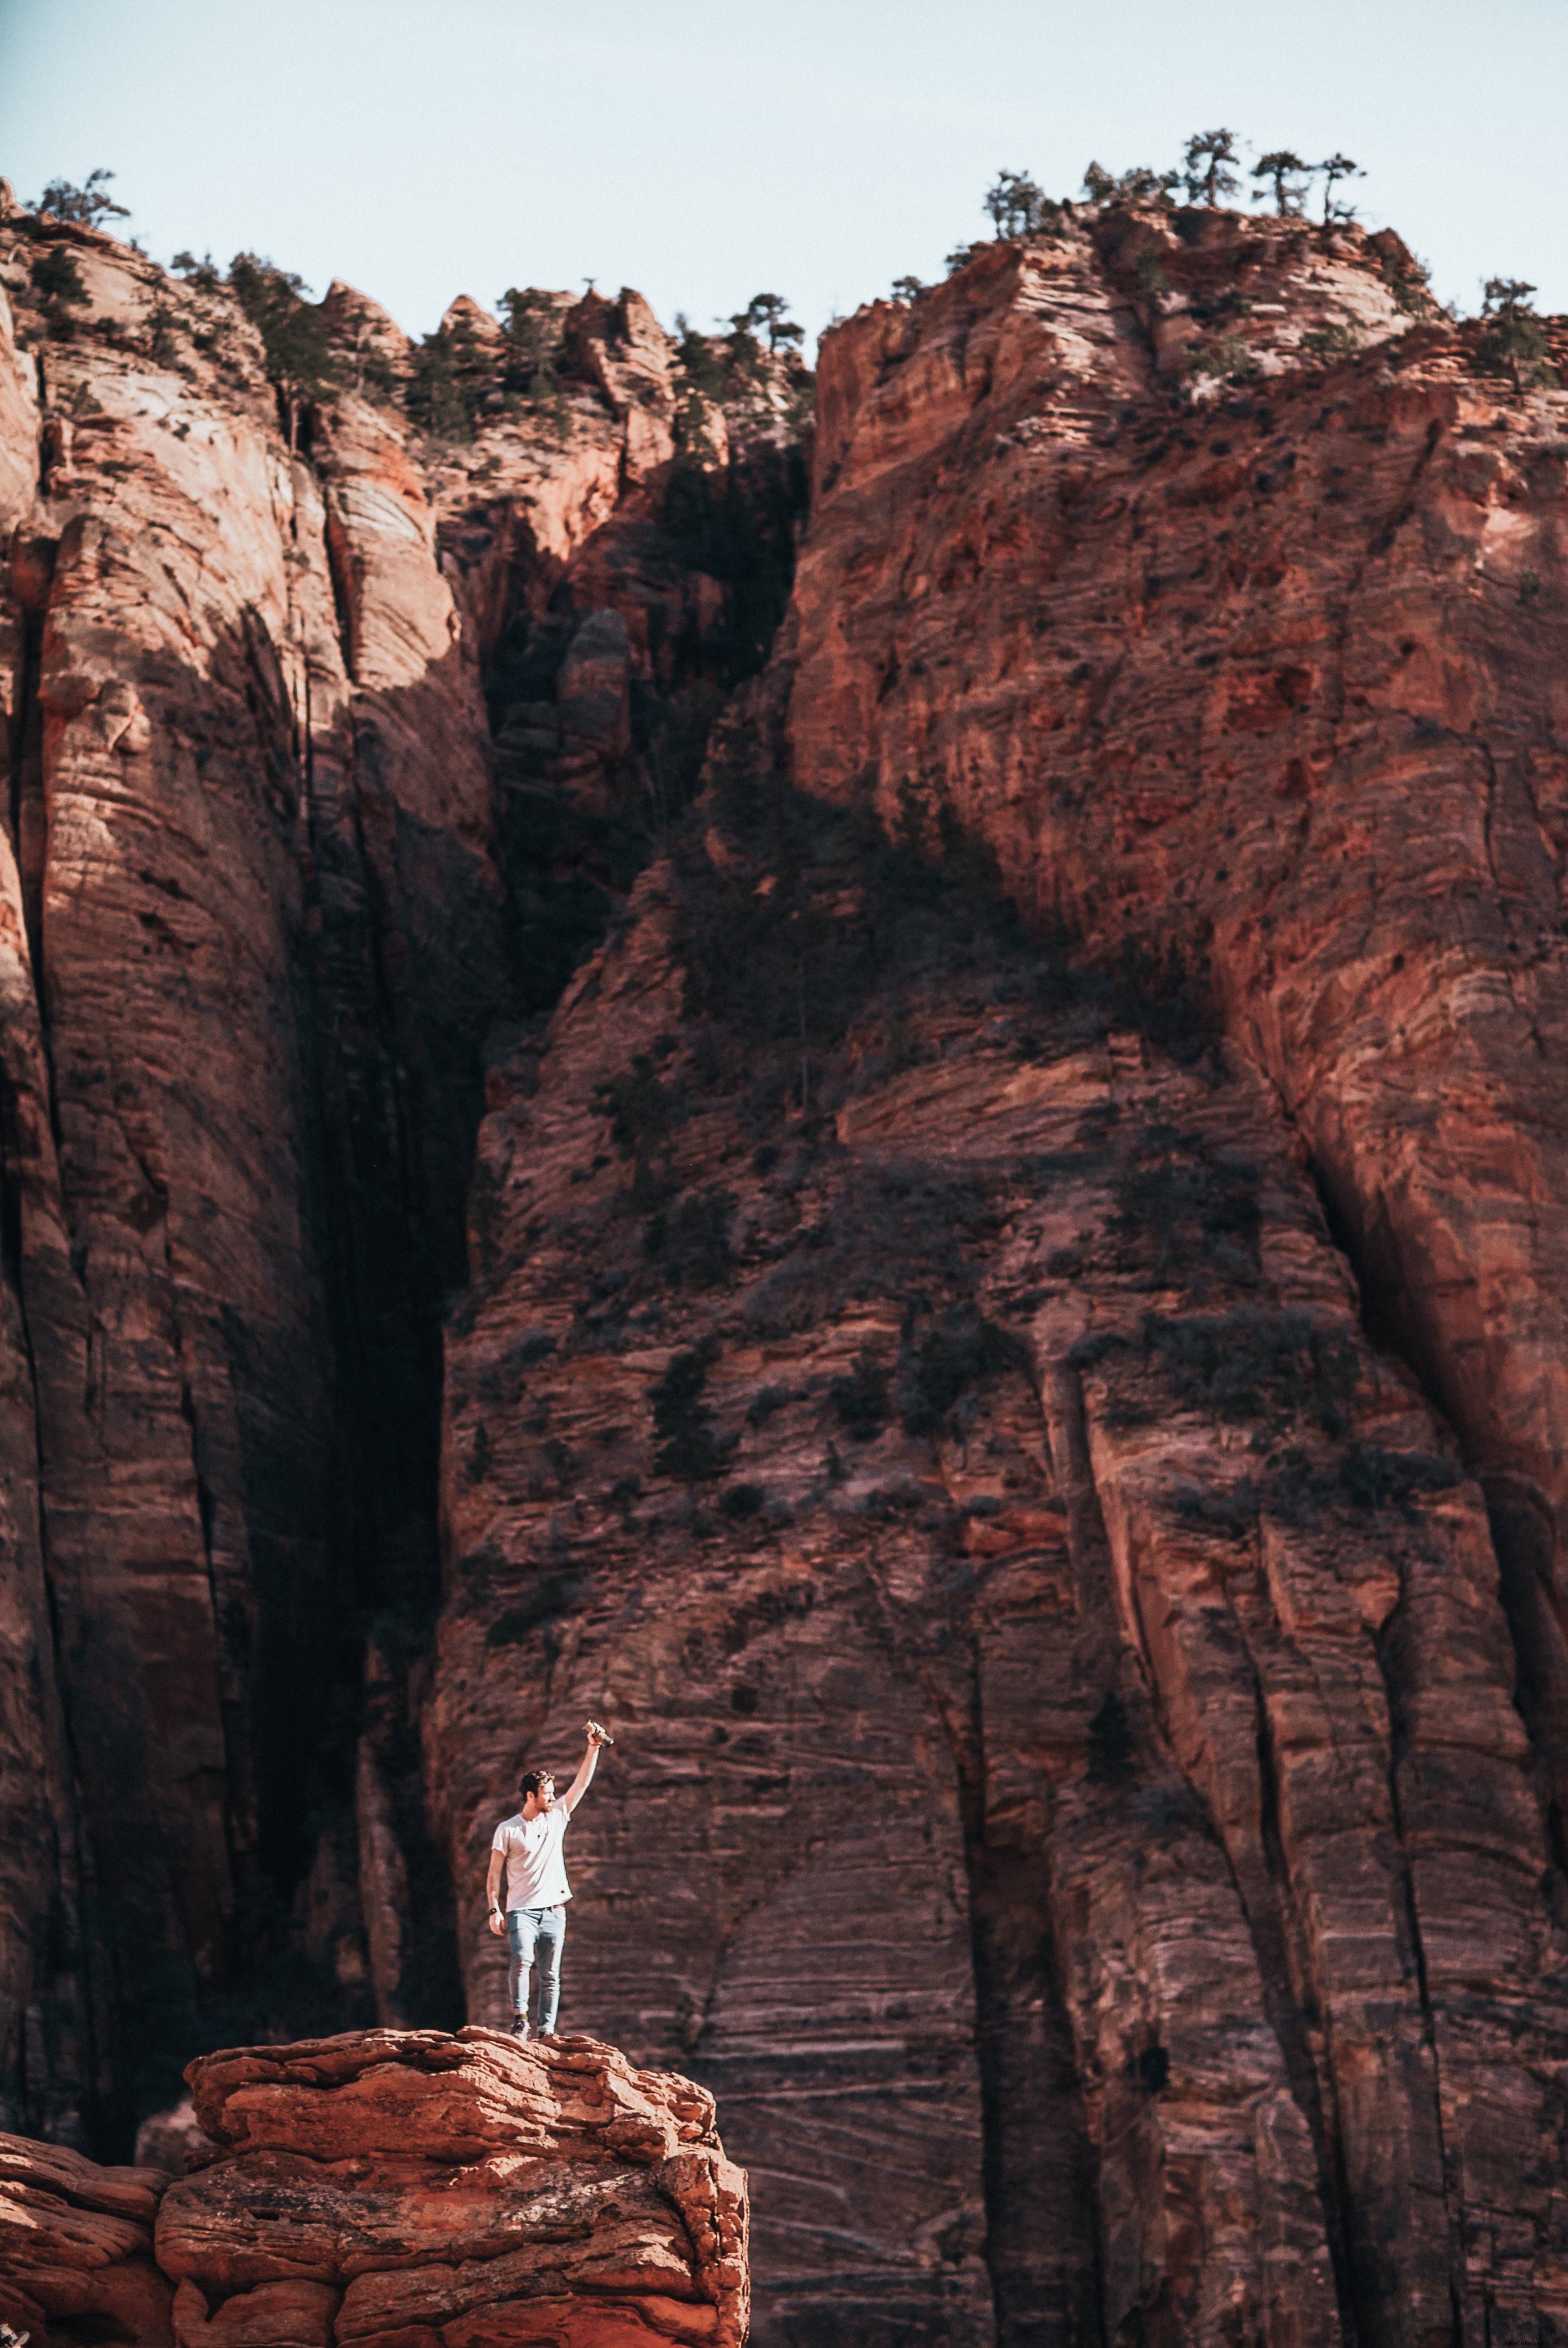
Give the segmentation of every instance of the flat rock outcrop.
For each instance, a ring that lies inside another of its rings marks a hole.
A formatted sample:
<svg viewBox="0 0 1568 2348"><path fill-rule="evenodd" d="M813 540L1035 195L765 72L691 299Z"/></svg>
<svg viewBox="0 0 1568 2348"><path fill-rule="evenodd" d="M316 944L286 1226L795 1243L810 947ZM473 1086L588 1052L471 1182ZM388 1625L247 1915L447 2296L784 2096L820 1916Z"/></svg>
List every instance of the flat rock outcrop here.
<svg viewBox="0 0 1568 2348"><path fill-rule="evenodd" d="M634 2070L612 2049L578 2036L525 2047L485 2030L372 2033L210 2055L190 2066L199 2119L214 2142L193 2174L173 2178L153 2168L106 2169L59 2149L0 2138L0 2318L30 2327L40 2346L122 2339L161 2348L333 2348L333 2343L463 2343L550 2340L565 2348L630 2348L655 2341L738 2348L747 2334L747 2184L717 2144L711 2098L687 2080Z"/></svg>

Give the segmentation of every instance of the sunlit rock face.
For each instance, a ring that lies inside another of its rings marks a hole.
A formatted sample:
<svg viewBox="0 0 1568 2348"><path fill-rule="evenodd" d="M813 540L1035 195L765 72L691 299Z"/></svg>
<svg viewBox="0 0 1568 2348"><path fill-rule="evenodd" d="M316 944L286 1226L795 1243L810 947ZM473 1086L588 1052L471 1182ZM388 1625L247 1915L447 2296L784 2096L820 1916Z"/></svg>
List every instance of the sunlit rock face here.
<svg viewBox="0 0 1568 2348"><path fill-rule="evenodd" d="M149 2167L106 2169L61 2149L0 2137L0 2320L27 2326L42 2348L78 2348L110 2337L159 2348L331 2348L334 2343L559 2341L564 2348L633 2348L640 2341L741 2348L748 2318L746 2180L721 2151L710 2097L685 2078L635 2071L615 2051L580 2035L527 2047L487 2031L373 2032L212 2054L190 2066L204 2146L181 2175Z"/></svg>
<svg viewBox="0 0 1568 2348"><path fill-rule="evenodd" d="M342 283L322 306L337 391L295 396L222 285L178 284L107 238L29 226L3 268L21 326L0 351L11 785L2 832L4 1823L5 2116L34 2137L224 2147L151 2210L77 2183L117 2281L45 2314L201 2341L543 2337L536 2219L440 2232L424 2162L496 2170L497 2145L427 2145L400 2096L483 2107L510 2145L547 2093L603 2116L638 2096L751 2172L757 2339L772 2344L1550 2341L1568 2287L1551 2148L1563 2132L1562 1144L1561 388L1494 372L1479 332L1434 317L1397 239L1215 213L1101 211L981 252L941 288L857 313L823 342L811 519L800 541L803 386L788 364L670 343L638 296L521 295L500 323L467 297L419 346ZM738 2336L732 2191L664 2137L599 2199L560 2185L577 2322L687 2341ZM480 1904L487 1847L526 1759L569 1773L589 1714L616 1734L572 1837L562 2047L508 2048L504 1960ZM241 2173L294 2209L299 2163L372 2161L380 2230L362 2277L338 2244L283 2274L243 2264ZM352 2056L262 2047L176 2107L178 2062L211 2041L370 2023ZM237 2113L344 2114L364 2103L407 2140L263 2138ZM88 295L67 316L35 297L32 260L66 243ZM516 2255L521 2331L491 2286ZM633 2090L629 2064L703 2082Z"/></svg>

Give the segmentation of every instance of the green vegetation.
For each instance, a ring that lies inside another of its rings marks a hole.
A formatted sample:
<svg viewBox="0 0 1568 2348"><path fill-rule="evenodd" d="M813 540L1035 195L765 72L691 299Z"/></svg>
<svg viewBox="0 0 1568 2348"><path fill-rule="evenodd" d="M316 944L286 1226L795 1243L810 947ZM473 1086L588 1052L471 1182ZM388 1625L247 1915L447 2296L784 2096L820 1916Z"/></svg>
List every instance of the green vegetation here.
<svg viewBox="0 0 1568 2348"><path fill-rule="evenodd" d="M862 1348L856 1354L850 1375L834 1377L829 1388L829 1401L841 1425L854 1440L870 1441L882 1432L889 1414L889 1383L885 1371L869 1348Z"/></svg>
<svg viewBox="0 0 1568 2348"><path fill-rule="evenodd" d="M1015 1335L965 1306L950 1310L920 1344L901 1384L903 1426L911 1435L934 1434L951 1425L956 1408L968 1392L985 1385L1005 1370L1022 1368L1026 1359L1025 1347Z"/></svg>
<svg viewBox="0 0 1568 2348"><path fill-rule="evenodd" d="M1276 149L1265 154L1253 167L1252 177L1271 182L1277 216L1295 217L1301 214L1314 169L1292 149Z"/></svg>
<svg viewBox="0 0 1568 2348"><path fill-rule="evenodd" d="M414 355L404 401L411 421L432 437L463 443L472 439L474 422L484 390L472 328L461 322L456 329L440 328L423 336Z"/></svg>
<svg viewBox="0 0 1568 2348"><path fill-rule="evenodd" d="M1474 363L1479 372L1508 376L1517 393L1532 387L1557 387L1562 378L1547 362L1548 346L1543 324L1534 312L1532 299L1536 288L1529 282L1495 276L1485 283L1482 315L1485 329L1476 346Z"/></svg>
<svg viewBox="0 0 1568 2348"><path fill-rule="evenodd" d="M1340 358L1354 355L1360 347L1360 339L1355 328L1346 322L1337 321L1305 332L1301 337L1300 346L1303 352L1325 366Z"/></svg>
<svg viewBox="0 0 1568 2348"><path fill-rule="evenodd" d="M1249 1282L1257 1277L1257 1238L1260 1223L1257 1168L1246 1159L1212 1151L1202 1135L1161 1123L1149 1128L1134 1146L1119 1178L1111 1230L1124 1243L1151 1253L1157 1280L1200 1264L1219 1266L1229 1279Z"/></svg>
<svg viewBox="0 0 1568 2348"><path fill-rule="evenodd" d="M639 1210L654 1208L669 1195L668 1156L671 1133L684 1112L677 1095L660 1079L651 1056L640 1053L624 1074L598 1086L593 1097L594 1107L610 1119L612 1138L619 1155L634 1167L630 1198Z"/></svg>
<svg viewBox="0 0 1568 2348"><path fill-rule="evenodd" d="M159 302L152 304L147 314L149 355L156 365L167 365L175 360L180 354L179 322L176 312L166 303Z"/></svg>
<svg viewBox="0 0 1568 2348"><path fill-rule="evenodd" d="M129 209L108 197L107 184L118 175L101 167L93 170L80 188L64 180L50 180L32 209L47 213L59 221L98 228L108 218L129 218Z"/></svg>
<svg viewBox="0 0 1568 2348"><path fill-rule="evenodd" d="M1003 170L984 198L983 207L992 221L997 239L1025 238L1048 233L1058 224L1063 213L1063 205L1048 198L1027 173Z"/></svg>
<svg viewBox="0 0 1568 2348"><path fill-rule="evenodd" d="M1260 372L1260 361L1243 335L1233 333L1222 336L1214 345L1191 345L1187 353L1188 369L1194 376L1242 382Z"/></svg>
<svg viewBox="0 0 1568 2348"><path fill-rule="evenodd" d="M766 333L769 353L796 348L804 342L804 328L789 318L789 304L784 298L770 293L761 293L753 296L747 308L733 323L752 329L761 327Z"/></svg>
<svg viewBox="0 0 1568 2348"><path fill-rule="evenodd" d="M1366 175L1359 165L1341 152L1336 152L1315 168L1325 182L1323 222L1326 227L1335 221L1349 221L1355 218L1355 208L1336 200L1334 191L1337 185L1352 178Z"/></svg>
<svg viewBox="0 0 1568 2348"><path fill-rule="evenodd" d="M1398 310L1414 318L1435 318L1444 314L1429 290L1429 271L1426 264L1396 248L1397 241L1390 239L1379 255L1379 272Z"/></svg>
<svg viewBox="0 0 1568 2348"><path fill-rule="evenodd" d="M534 427L561 440L570 429L571 416L558 365L563 340L562 314L549 296L535 290L510 287L499 302L507 349L500 389L509 406L521 399ZM454 354L454 369L459 374L469 354L463 350Z"/></svg>
<svg viewBox="0 0 1568 2348"><path fill-rule="evenodd" d="M676 1355L663 1377L651 1390L654 1428L658 1443L655 1462L662 1472L685 1482L707 1480L717 1474L721 1457L713 1430L712 1417L704 1397L708 1373L718 1352L716 1342L712 1340Z"/></svg>
<svg viewBox="0 0 1568 2348"><path fill-rule="evenodd" d="M1173 191L1181 183L1181 174L1176 170L1158 171L1144 166L1132 167L1119 174L1111 174L1096 161L1091 161L1084 173L1083 189L1088 201L1098 207L1154 205L1170 209L1173 201Z"/></svg>
<svg viewBox="0 0 1568 2348"><path fill-rule="evenodd" d="M734 1267L727 1237L736 1202L728 1192L714 1187L684 1199L673 1211L655 1210L645 1229L645 1252L656 1260L675 1285L696 1290L712 1288L724 1281Z"/></svg>
<svg viewBox="0 0 1568 2348"><path fill-rule="evenodd" d="M229 270L229 287L262 339L267 374L276 392L290 448L297 445L299 417L304 406L335 396L337 371L320 306L306 299L308 290L296 273L283 270L265 258L243 252L233 258Z"/></svg>
<svg viewBox="0 0 1568 2348"><path fill-rule="evenodd" d="M222 274L213 263L210 251L200 262L186 249L174 255L170 264L172 272L181 276L199 293L214 293L222 283Z"/></svg>
<svg viewBox="0 0 1568 2348"><path fill-rule="evenodd" d="M63 245L51 245L33 260L28 274L33 290L57 316L69 306L86 306L90 297L74 255Z"/></svg>
<svg viewBox="0 0 1568 2348"><path fill-rule="evenodd" d="M1238 192L1241 183L1229 166L1239 160L1234 133L1225 128L1192 134L1186 143L1182 162L1182 178L1187 193L1193 201L1201 200L1212 208L1218 205L1222 197Z"/></svg>
<svg viewBox="0 0 1568 2348"><path fill-rule="evenodd" d="M1346 1431L1346 1406L1356 1390L1359 1372L1354 1344L1344 1331L1296 1311L1275 1311L1244 1307L1216 1315L1144 1316L1142 1334L1146 1356L1161 1362L1176 1400L1232 1423L1260 1421L1284 1431L1304 1414L1327 1434L1336 1436Z"/></svg>

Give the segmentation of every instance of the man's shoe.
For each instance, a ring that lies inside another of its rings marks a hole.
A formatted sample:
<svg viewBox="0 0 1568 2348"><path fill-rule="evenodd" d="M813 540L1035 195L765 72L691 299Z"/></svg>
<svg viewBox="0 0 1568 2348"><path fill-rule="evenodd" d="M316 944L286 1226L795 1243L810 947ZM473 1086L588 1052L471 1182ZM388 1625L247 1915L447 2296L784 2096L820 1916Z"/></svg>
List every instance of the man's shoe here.
<svg viewBox="0 0 1568 2348"><path fill-rule="evenodd" d="M520 2042L527 2042L531 2035L529 2022L524 2017L515 2017L510 2026L511 2035Z"/></svg>

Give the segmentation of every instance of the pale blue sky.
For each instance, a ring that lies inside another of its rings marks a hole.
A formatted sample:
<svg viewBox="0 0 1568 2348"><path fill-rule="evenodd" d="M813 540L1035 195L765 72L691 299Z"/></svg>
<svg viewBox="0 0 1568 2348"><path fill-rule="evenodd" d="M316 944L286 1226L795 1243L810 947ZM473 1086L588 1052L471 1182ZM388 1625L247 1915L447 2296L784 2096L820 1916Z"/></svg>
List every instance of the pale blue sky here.
<svg viewBox="0 0 1568 2348"><path fill-rule="evenodd" d="M705 325L761 288L783 293L812 330L909 273L936 277L953 243L986 232L977 200L999 166L1030 170L1050 193L1073 193L1091 156L1111 168L1173 161L1188 131L1224 123L1264 149L1345 149L1368 168L1351 191L1370 225L1393 224L1432 266L1437 292L1472 311L1489 273L1534 279L1542 308L1568 309L1568 180L1560 162L1568 78L1568 12L1560 0L0 0L0 167L24 196L105 163L150 252L256 250L301 273L318 293L338 273L386 304L410 331L428 330L459 290L490 304L509 283L638 285L667 321L678 307Z"/></svg>

